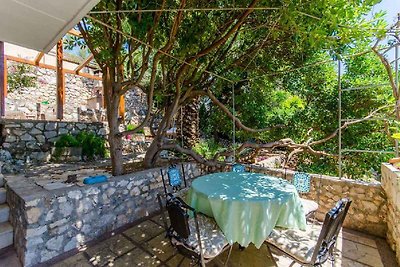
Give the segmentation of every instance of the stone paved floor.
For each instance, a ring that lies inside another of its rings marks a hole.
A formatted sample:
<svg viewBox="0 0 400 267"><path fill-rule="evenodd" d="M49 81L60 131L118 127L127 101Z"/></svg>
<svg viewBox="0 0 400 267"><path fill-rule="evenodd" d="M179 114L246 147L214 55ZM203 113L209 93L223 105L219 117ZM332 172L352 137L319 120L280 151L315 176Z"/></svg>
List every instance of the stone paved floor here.
<svg viewBox="0 0 400 267"><path fill-rule="evenodd" d="M96 242L74 255L50 265L57 267L78 266L82 267L91 266L168 266L172 267L179 266L192 266L190 261L182 256L173 248L165 237L161 216L156 216L121 232L116 233L109 238ZM335 266L358 267L366 266L379 267L397 267L394 256L384 240L353 231L345 229L341 233L337 248ZM238 246L234 246L228 266L237 267L251 267L274 266L273 262L268 256L267 248L264 244L260 249L250 246L243 251L239 250ZM0 266L15 267L20 267L15 255L11 252L0 257ZM206 265L208 266L223 266L228 253L226 252ZM290 265L291 261L284 257L274 255L279 266L285 267ZM322 266L332 266L329 261Z"/></svg>

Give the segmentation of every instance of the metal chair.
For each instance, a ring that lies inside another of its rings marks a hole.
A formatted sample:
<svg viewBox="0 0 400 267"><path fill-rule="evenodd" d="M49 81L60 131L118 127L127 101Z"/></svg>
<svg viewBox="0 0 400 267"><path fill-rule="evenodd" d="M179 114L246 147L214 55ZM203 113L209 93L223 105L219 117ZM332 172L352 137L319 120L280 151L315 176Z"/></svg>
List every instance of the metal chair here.
<svg viewBox="0 0 400 267"><path fill-rule="evenodd" d="M181 172L177 166L178 165L173 165L169 166L166 175L168 178L168 184L165 180L165 175L162 169L160 169L161 174L164 188L164 192L166 196L169 193L175 193L179 191L183 188L187 188L187 184L185 174L184 166L185 165L181 164Z"/></svg>
<svg viewBox="0 0 400 267"><path fill-rule="evenodd" d="M300 196L310 192L311 186L311 178L309 174L301 172L296 172L293 176L292 182ZM309 199L301 198L301 202L306 216L308 218L312 215L314 215L318 208L318 203Z"/></svg>
<svg viewBox="0 0 400 267"><path fill-rule="evenodd" d="M179 197L177 197L169 193L166 200L166 207L170 221L170 224L167 229L167 236L170 240L172 245L177 248L180 253L189 258L197 264L204 267L206 263L210 261L219 255L229 247L230 249L225 265L227 264L231 253L232 247L228 242L216 223L213 219L197 213L193 208L188 205ZM162 212L163 210L163 206L161 206ZM189 213L193 214L189 217Z"/></svg>
<svg viewBox="0 0 400 267"><path fill-rule="evenodd" d="M274 229L266 241L268 248L279 251L293 260L291 266L297 262L303 266L319 266L330 259L333 267L334 257L333 253L339 233L352 201L350 199L344 198L337 202L337 204L326 215L320 233L316 233L314 227L307 226L306 232L298 230L282 229ZM276 261L275 264L277 266Z"/></svg>
<svg viewBox="0 0 400 267"><path fill-rule="evenodd" d="M237 172L237 173L241 172L245 172L246 171L245 169L245 165L237 163L236 163L232 165L232 172Z"/></svg>

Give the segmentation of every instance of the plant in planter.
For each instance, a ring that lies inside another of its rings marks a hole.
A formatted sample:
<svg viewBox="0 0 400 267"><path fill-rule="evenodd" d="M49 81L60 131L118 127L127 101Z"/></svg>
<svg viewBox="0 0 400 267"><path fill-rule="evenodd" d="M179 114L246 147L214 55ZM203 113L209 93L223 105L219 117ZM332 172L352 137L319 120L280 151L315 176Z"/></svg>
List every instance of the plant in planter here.
<svg viewBox="0 0 400 267"><path fill-rule="evenodd" d="M79 143L78 141L73 135L69 134L62 134L59 139L55 144L55 148L53 148L52 154L53 158L57 161L63 160L70 161L74 161L81 160L82 154L82 148Z"/></svg>
<svg viewBox="0 0 400 267"><path fill-rule="evenodd" d="M92 159L99 158L97 157L103 158L107 156L107 150L105 146L105 139L92 133L93 132L81 131L76 137L76 139L82 148L82 156L86 159Z"/></svg>
<svg viewBox="0 0 400 267"><path fill-rule="evenodd" d="M91 160L97 158L103 158L107 156L107 150L105 146L105 139L91 132L83 131L74 136L70 134L64 134L60 136L59 140L55 143L55 147L53 151L53 158L57 161L61 160L70 161L75 161L85 159Z"/></svg>

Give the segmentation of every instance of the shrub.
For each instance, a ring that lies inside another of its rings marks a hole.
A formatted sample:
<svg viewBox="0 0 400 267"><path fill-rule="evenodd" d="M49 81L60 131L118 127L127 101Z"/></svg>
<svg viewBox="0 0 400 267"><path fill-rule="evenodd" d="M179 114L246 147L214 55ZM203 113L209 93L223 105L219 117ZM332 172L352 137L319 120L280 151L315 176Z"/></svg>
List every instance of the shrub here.
<svg viewBox="0 0 400 267"><path fill-rule="evenodd" d="M57 142L56 140L55 147L60 147L58 148L65 147L79 147L80 145L80 144L76 138L73 135L69 134L63 134L63 136L62 134Z"/></svg>
<svg viewBox="0 0 400 267"><path fill-rule="evenodd" d="M61 135L58 141L56 141L55 146L56 148L69 147L82 147L82 156L88 159L93 159L97 156L101 157L105 157L107 153L107 150L105 146L105 139L91 132L83 131L78 133L76 137L70 134L65 134ZM56 156L60 153L61 149L56 149Z"/></svg>
<svg viewBox="0 0 400 267"><path fill-rule="evenodd" d="M107 150L105 146L105 139L92 133L93 132L81 131L76 137L77 140L82 148L82 156L83 156L89 159L93 159L95 156L104 157L106 156L107 152Z"/></svg>
<svg viewBox="0 0 400 267"><path fill-rule="evenodd" d="M194 151L202 156L207 159L212 159L216 153L221 152L225 150L226 149L213 140L202 140L193 147L193 149Z"/></svg>

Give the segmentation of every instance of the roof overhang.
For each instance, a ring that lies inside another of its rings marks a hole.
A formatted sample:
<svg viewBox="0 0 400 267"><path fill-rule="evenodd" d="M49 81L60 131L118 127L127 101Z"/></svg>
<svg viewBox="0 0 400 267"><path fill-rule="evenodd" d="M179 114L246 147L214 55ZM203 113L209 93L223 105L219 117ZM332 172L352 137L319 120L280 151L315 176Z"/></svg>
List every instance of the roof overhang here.
<svg viewBox="0 0 400 267"><path fill-rule="evenodd" d="M39 51L47 52L72 28L100 1L98 0L7 0L0 0L0 41L11 43Z"/></svg>

